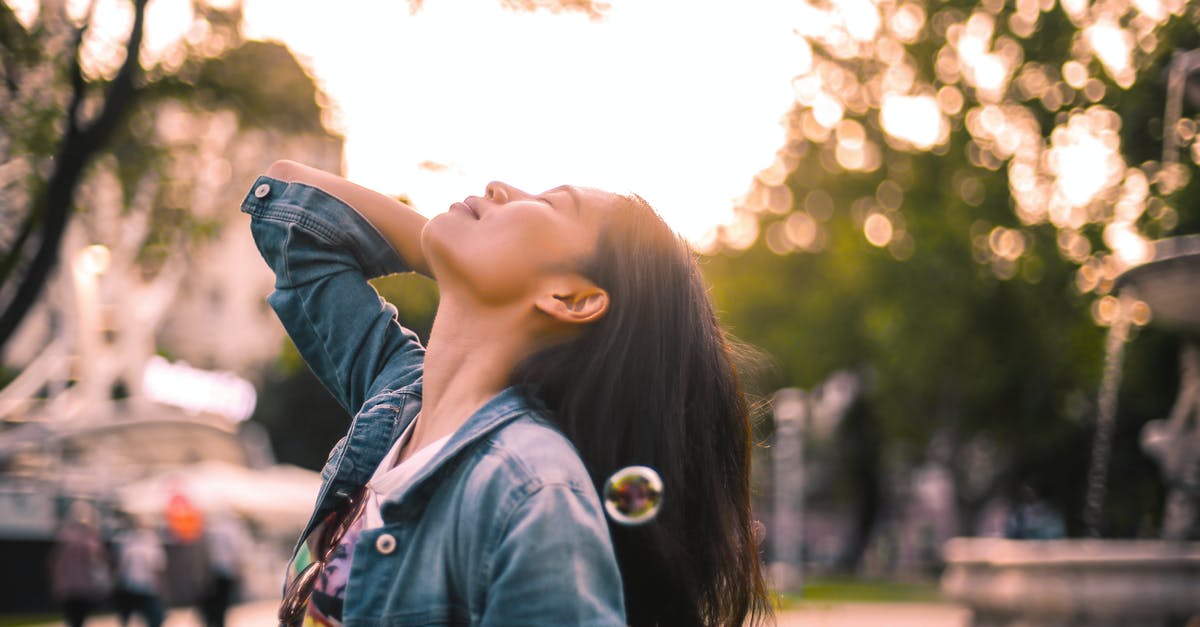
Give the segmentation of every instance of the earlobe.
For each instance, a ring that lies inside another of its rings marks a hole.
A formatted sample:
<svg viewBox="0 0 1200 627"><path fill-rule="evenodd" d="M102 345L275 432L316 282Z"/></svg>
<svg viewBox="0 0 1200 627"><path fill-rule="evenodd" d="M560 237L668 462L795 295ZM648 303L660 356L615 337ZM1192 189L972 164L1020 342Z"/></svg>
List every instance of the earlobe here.
<svg viewBox="0 0 1200 627"><path fill-rule="evenodd" d="M584 289L567 293L548 293L536 299L535 306L542 312L562 322L570 324L584 324L596 321L603 317L607 311L609 304L608 292L598 287L590 286Z"/></svg>

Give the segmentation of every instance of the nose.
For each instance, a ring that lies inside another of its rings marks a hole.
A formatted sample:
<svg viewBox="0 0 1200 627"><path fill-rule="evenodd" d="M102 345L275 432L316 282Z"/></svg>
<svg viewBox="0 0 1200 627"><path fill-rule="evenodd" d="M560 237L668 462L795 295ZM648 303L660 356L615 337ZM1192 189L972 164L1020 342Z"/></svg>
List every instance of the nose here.
<svg viewBox="0 0 1200 627"><path fill-rule="evenodd" d="M523 196L528 196L528 194L512 186L502 182L496 181L492 181L487 184L485 188L485 197L498 203L504 203Z"/></svg>

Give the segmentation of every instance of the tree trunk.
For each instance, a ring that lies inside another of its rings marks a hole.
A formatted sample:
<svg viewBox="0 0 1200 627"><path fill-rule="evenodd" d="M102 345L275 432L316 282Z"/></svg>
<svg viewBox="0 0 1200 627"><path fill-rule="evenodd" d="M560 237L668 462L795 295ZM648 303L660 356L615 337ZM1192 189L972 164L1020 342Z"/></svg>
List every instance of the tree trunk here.
<svg viewBox="0 0 1200 627"><path fill-rule="evenodd" d="M148 0L134 0L134 20L126 47L126 59L107 90L101 112L92 122L81 128L77 116L87 88L82 76L79 57L83 34L82 28L75 41L70 72L73 94L66 112L68 118L62 142L55 157L54 168L43 191L35 197L29 215L36 215L40 207L43 217L40 241L36 252L26 271L20 277L18 286L11 301L0 316L0 349L5 346L36 301L58 260L62 237L73 207L75 195L88 163L111 136L118 124L130 108L137 94L136 79L140 72L139 57L143 36L145 8Z"/></svg>

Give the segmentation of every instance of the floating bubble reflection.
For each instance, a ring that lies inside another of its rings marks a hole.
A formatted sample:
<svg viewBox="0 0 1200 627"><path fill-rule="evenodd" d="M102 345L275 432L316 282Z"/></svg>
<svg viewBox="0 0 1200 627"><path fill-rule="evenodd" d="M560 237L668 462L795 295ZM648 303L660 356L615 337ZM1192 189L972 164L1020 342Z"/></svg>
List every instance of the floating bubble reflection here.
<svg viewBox="0 0 1200 627"><path fill-rule="evenodd" d="M603 492L605 510L610 518L619 524L633 526L644 524L653 520L661 509L663 494L662 480L656 471L646 466L629 466L616 471L605 484Z"/></svg>

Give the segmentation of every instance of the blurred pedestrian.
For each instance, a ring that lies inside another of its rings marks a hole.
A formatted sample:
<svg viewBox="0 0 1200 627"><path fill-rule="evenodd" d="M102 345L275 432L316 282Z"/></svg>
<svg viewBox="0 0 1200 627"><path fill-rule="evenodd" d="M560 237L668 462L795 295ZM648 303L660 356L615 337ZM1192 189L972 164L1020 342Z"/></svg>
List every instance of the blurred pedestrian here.
<svg viewBox="0 0 1200 627"><path fill-rule="evenodd" d="M1027 484L1020 489L1017 500L1010 512L1006 524L1006 537L1013 539L1051 539L1062 538L1065 534L1065 526L1060 513L1038 496L1037 492Z"/></svg>
<svg viewBox="0 0 1200 627"><path fill-rule="evenodd" d="M117 563L117 585L114 597L120 624L124 626L129 624L129 619L135 614L141 617L147 627L160 627L165 619L165 613L162 593L165 588L166 555L159 535L144 518L135 516L129 519L130 525L116 534L114 541Z"/></svg>
<svg viewBox="0 0 1200 627"><path fill-rule="evenodd" d="M109 559L101 538L98 513L93 505L85 501L77 500L72 503L56 536L56 541L50 557L51 589L63 612L66 623L72 627L81 626L92 611L105 600L111 591L112 581Z"/></svg>
<svg viewBox="0 0 1200 627"><path fill-rule="evenodd" d="M242 559L251 548L249 535L242 520L233 512L219 510L212 513L205 530L204 539L208 563L209 578L201 602L201 612L207 627L224 627L226 614L229 607L238 596L242 579Z"/></svg>

